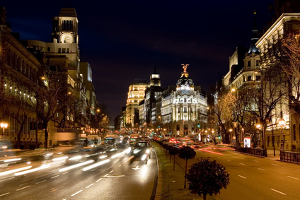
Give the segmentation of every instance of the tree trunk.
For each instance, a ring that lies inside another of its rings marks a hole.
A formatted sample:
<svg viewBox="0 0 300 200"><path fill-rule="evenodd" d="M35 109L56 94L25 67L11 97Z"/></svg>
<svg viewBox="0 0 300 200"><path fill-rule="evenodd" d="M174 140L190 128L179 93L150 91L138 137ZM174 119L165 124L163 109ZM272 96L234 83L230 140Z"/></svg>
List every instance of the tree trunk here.
<svg viewBox="0 0 300 200"><path fill-rule="evenodd" d="M170 155L170 163L171 161L171 153Z"/></svg>
<svg viewBox="0 0 300 200"><path fill-rule="evenodd" d="M187 167L187 159L186 159L185 172L185 176L184 185L184 189L186 189L186 181Z"/></svg>
<svg viewBox="0 0 300 200"><path fill-rule="evenodd" d="M206 199L207 194L203 194L203 200L207 200Z"/></svg>
<svg viewBox="0 0 300 200"><path fill-rule="evenodd" d="M20 140L21 136L20 138L21 133L19 132L17 135L17 148L20 149Z"/></svg>
<svg viewBox="0 0 300 200"><path fill-rule="evenodd" d="M45 139L44 148L47 149L48 145L48 132L47 128L48 124L45 120L43 123L43 126L45 130Z"/></svg>
<svg viewBox="0 0 300 200"><path fill-rule="evenodd" d="M175 170L175 156L174 154L174 159L173 170Z"/></svg>

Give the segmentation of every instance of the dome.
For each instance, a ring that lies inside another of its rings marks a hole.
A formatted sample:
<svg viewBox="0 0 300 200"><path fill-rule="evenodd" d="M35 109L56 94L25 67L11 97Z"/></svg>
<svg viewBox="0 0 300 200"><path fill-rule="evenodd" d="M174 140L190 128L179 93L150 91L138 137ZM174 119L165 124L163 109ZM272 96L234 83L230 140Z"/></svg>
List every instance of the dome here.
<svg viewBox="0 0 300 200"><path fill-rule="evenodd" d="M183 66L184 71L182 72L181 76L177 82L177 90L189 90L194 88L194 84L192 79L190 77L189 79L189 74L186 70L189 65L187 64L182 64Z"/></svg>

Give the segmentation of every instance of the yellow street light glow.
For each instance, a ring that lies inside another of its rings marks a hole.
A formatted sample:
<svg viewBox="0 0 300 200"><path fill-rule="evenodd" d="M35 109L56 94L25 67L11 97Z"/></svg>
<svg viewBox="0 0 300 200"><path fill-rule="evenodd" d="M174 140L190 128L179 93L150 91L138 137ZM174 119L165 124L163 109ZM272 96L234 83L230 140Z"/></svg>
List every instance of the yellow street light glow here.
<svg viewBox="0 0 300 200"><path fill-rule="evenodd" d="M0 127L3 128L3 129L8 127L8 124L4 122L2 122L1 124L0 122Z"/></svg>
<svg viewBox="0 0 300 200"><path fill-rule="evenodd" d="M279 125L283 126L285 124L285 120L284 119L280 119L278 122Z"/></svg>
<svg viewBox="0 0 300 200"><path fill-rule="evenodd" d="M258 129L261 128L261 124L256 124L256 128Z"/></svg>

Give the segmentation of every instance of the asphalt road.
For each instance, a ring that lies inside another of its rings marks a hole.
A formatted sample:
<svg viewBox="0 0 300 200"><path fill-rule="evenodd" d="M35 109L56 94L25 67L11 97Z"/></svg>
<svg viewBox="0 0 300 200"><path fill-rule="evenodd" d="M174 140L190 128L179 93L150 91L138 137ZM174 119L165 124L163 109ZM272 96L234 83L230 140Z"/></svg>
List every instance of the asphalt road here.
<svg viewBox="0 0 300 200"><path fill-rule="evenodd" d="M34 172L26 174L20 174L14 173L14 175L6 176L5 179L0 179L0 199L20 199L24 200L47 199L92 199L131 200L150 199L153 189L157 171L156 154L152 152L148 163L133 160L128 156L124 156L110 157L97 162L103 164L91 169L86 168L92 166L96 163L90 163L83 166L67 170L67 166L59 164L49 166ZM40 165L36 163L35 169Z"/></svg>
<svg viewBox="0 0 300 200"><path fill-rule="evenodd" d="M300 166L296 164L282 162L267 158L261 158L239 153L229 149L217 149L207 148L205 149L196 150L196 158L188 161L189 166L202 157L208 157L212 160L215 160L220 163L223 164L230 175L230 182L227 188L221 190L220 194L209 197L206 199L239 200L241 199L246 200L267 200L286 199L291 200L300 199ZM177 157L177 161L183 166L185 161Z"/></svg>

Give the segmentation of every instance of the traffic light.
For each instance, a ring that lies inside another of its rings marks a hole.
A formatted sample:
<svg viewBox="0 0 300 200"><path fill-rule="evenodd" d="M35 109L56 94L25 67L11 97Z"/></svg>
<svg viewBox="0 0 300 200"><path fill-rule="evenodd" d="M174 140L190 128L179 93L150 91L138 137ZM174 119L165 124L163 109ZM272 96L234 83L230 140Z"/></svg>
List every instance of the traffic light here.
<svg viewBox="0 0 300 200"><path fill-rule="evenodd" d="M198 122L197 127L200 128L200 124Z"/></svg>

